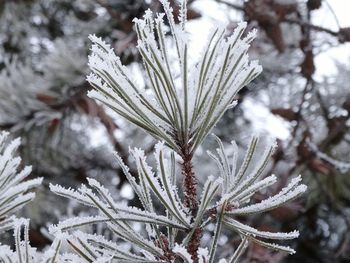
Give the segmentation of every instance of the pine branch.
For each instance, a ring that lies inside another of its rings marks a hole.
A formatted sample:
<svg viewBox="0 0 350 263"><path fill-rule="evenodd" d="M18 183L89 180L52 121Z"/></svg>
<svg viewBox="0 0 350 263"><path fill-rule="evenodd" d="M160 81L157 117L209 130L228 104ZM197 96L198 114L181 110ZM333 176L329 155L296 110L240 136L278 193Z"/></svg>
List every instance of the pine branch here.
<svg viewBox="0 0 350 263"><path fill-rule="evenodd" d="M216 162L219 170L216 181L209 175L206 181L199 202L197 194L198 181L193 166L193 155L226 110L236 105L235 98L240 89L254 79L262 70L258 62L249 60L248 49L256 34L255 30L243 36L247 23L239 23L231 36L226 37L225 28L217 28L211 35L201 57L192 65L187 53L189 42L186 32L187 0L180 2L179 24L176 24L172 7L167 0L160 0L165 14L154 15L151 11L147 11L142 19L135 19L135 29L138 36L138 48L143 60L148 90L137 86L132 73L123 65L110 46L96 36L90 36L92 43L89 65L92 72L87 78L94 89L88 95L99 101L127 120L162 141L155 146L156 169L152 169L143 150L136 148L130 150L130 155L134 158L138 175L137 179L131 175L129 167L124 163L128 158L123 152L121 157L116 154L116 159L141 203L141 208L132 207L115 201L108 189L93 179L88 179L88 184L74 190L52 185L51 190L57 194L93 208L97 211L96 215L69 218L50 227L50 233L58 237L47 254L47 259L55 262L65 258L75 262L162 262L166 263L179 262L196 263L217 262L219 239L224 228L236 231L242 238L242 242L228 262L236 262L250 241L275 250L294 253L293 249L268 240L286 240L298 237L298 231L287 233L260 231L238 221L235 215L260 213L273 209L297 197L307 189L301 182L300 176L294 179L278 193L258 203L250 203L254 194L273 185L278 179L273 175L261 179L275 148L275 144L270 145L257 159L258 137L253 137L241 165L238 170L238 146L232 142L233 157L229 158L222 142L216 137L219 147L215 154L209 152L210 157ZM91 224L108 230L116 240L126 242L130 249L126 250L113 240L106 240L103 236L88 234L80 230ZM210 248L200 248L204 231L211 222L216 223ZM182 182L179 193L176 180L176 154L182 158L181 166ZM59 253L62 242L67 242L75 254L63 255ZM167 37L172 41L175 59L170 62L170 47ZM145 231L135 230L135 224L142 227ZM164 146L170 147L170 153ZM1 227L7 228L7 222ZM164 21L165 16L167 20L167 26ZM225 258L220 263L227 262Z"/></svg>

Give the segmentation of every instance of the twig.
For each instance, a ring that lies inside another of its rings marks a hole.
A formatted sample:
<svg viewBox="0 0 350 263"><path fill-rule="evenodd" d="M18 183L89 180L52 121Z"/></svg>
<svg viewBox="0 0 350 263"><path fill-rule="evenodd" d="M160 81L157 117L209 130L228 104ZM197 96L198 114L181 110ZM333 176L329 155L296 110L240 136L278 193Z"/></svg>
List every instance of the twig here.
<svg viewBox="0 0 350 263"><path fill-rule="evenodd" d="M308 22L296 19L290 18L285 18L280 22L285 22L293 24L297 24L301 26L306 27L315 31L324 32L336 37L340 34L339 33L338 31L334 31L330 29L320 26L315 25Z"/></svg>
<svg viewBox="0 0 350 263"><path fill-rule="evenodd" d="M184 183L183 182L184 190L184 205L189 209L193 219L196 217L198 209L197 190L197 180L194 173L193 168L192 160L193 156L191 152L189 144L185 144L182 148L181 153L183 161L182 166L182 172ZM199 248L202 235L202 230L199 226L199 228L195 229L194 233L191 238L188 244L188 251L191 255L194 263L198 263L199 260L197 252Z"/></svg>
<svg viewBox="0 0 350 263"><path fill-rule="evenodd" d="M320 26L315 25L308 22L296 19L290 18L284 18L279 22L284 22L292 24L297 24L301 26L306 27L315 31L318 31L327 33L333 36L338 37L339 33L339 31L334 31L330 29ZM237 10L242 11L244 12L245 10L243 6L228 2L224 0L215 0L216 2L224 4Z"/></svg>

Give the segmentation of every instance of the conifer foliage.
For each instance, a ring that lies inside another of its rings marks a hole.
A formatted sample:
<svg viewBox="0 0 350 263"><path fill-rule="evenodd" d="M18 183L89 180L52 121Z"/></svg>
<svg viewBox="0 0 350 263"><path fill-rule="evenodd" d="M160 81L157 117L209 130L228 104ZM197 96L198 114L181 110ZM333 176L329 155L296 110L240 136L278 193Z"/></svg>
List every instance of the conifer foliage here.
<svg viewBox="0 0 350 263"><path fill-rule="evenodd" d="M238 146L233 142L230 156L219 138L215 137L218 143L217 153L207 152L220 171L214 176L204 175L207 179L201 190L197 189L198 183L193 164L193 155L226 110L234 106L236 93L257 76L263 70L257 61L250 61L247 53L250 43L254 38L256 31L245 34L246 24L240 23L230 37L223 27L213 31L199 59L195 60L188 54L189 42L186 33L186 1L182 0L177 24L168 0L160 0L166 13L154 15L150 10L140 19L135 19L135 27L138 37L138 49L143 59L147 88L137 87L130 71L121 62L109 45L96 36L90 36L92 43L89 65L92 72L87 78L94 88L89 94L132 123L140 127L160 141L155 148L156 168L152 169L143 150L136 148L129 151L136 164L138 175L136 179L117 153L116 158L142 206L136 207L117 202L106 188L94 179L88 179L88 183L75 190L56 185L50 185L51 192L96 209L96 215L69 218L51 226L49 231L55 238L51 247L41 258L42 262L181 262L193 263L237 262L250 242L255 242L259 245L293 254L294 249L274 242L297 238L298 230L287 233L261 231L239 221L237 216L262 213L280 206L305 192L306 186L300 183L300 176L295 178L278 193L258 203L252 202L254 194L276 183L277 179L275 175L263 177L263 173L274 150L275 144L266 148L262 154L257 155L258 138L252 137L243 161L238 163ZM7 148L0 162L3 166L1 176L0 209L2 216L32 199L33 195L24 192L41 183L39 178L13 186L30 172L26 169L11 181L11 173L18 165L18 160L9 158L16 144ZM7 262L32 262L25 256L31 254L27 236L28 222L21 219L15 223L16 252L20 260ZM241 238L240 246L232 249L232 257L222 258L217 254L219 239L225 231L235 231ZM83 230L90 225L102 225L113 235L113 239ZM209 244L202 243L204 231L212 235ZM6 229L9 218L1 221L1 227ZM134 227L144 225L145 232L141 232ZM22 226L25 233L23 241L20 236ZM71 253L64 253L66 248L63 244L67 244ZM214 225L214 231L208 231L208 225ZM183 181L182 185L178 184L178 176Z"/></svg>
<svg viewBox="0 0 350 263"><path fill-rule="evenodd" d="M34 199L35 195L31 190L41 184L42 178L31 179L24 181L29 175L31 171L31 167L29 166L24 167L22 171L18 171L21 162L21 158L15 155L16 151L20 144L20 139L18 138L9 142L8 138L9 134L6 132L1 132L0 135L0 234L1 234L10 229L14 229L14 233L16 248L16 252L12 251L8 246L0 245L0 262L29 262L23 260L33 258L33 249L29 247L28 230L29 221L26 219L19 219L12 215L25 205ZM21 229L24 228L24 240L21 239Z"/></svg>

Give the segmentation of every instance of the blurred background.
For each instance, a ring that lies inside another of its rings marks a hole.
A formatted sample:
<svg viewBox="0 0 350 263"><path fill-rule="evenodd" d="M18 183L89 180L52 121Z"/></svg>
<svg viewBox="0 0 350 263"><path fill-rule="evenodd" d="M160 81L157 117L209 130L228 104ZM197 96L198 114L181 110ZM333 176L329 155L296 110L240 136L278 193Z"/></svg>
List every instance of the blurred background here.
<svg viewBox="0 0 350 263"><path fill-rule="evenodd" d="M252 134L259 133L263 142L277 137L278 148L265 174L277 174L280 184L270 192L276 192L293 176L301 174L309 189L304 196L284 207L263 215L240 219L262 230L285 231L297 228L302 232L300 238L290 243L298 252L293 256L277 253L253 245L249 247L244 262L350 262L350 59L350 0L189 0L188 29L192 41L191 56L198 56L210 30L218 23L227 24L229 33L241 19L249 22L249 28L256 28L260 31L251 49L251 57L259 60L265 70L255 81L239 93L237 107L228 111L213 131L228 145L231 140L236 140L243 153ZM136 35L133 31L132 18L141 17L148 8L161 12L159 1L152 0L0 0L0 130L7 130L22 138L21 154L25 164L33 166L32 177L41 176L45 179L35 201L24 210L21 215L31 218L30 240L33 245L41 249L51 242L46 230L47 225L67 216L89 213L73 202L58 198L48 191L49 182L75 187L85 182L87 177L94 177L107 186L115 198L137 205L136 200L113 156L113 152L117 151L135 174L134 167L128 155L128 146L142 147L150 155L156 141L85 95L90 86L85 80L89 47L88 34L96 34L109 42L125 64L132 69L140 85L145 85L139 56L136 51ZM214 163L210 161L205 151L217 147L210 136L197 153L195 167L199 180L217 172ZM237 245L237 237L229 233L220 240L223 256L231 254L233 246ZM254 199L259 200L269 193L260 193Z"/></svg>

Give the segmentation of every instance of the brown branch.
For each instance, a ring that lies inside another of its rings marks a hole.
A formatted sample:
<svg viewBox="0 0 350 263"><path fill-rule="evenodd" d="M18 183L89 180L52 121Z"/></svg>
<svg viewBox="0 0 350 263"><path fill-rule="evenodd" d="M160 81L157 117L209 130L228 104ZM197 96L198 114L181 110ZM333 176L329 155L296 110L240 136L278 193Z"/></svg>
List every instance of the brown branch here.
<svg viewBox="0 0 350 263"><path fill-rule="evenodd" d="M192 160L193 156L191 152L191 148L189 144L185 144L185 145L181 147L181 156L183 160L182 165L182 169L184 193L184 204L190 211L192 217L192 221L196 217L198 209L197 190L197 180L194 173L193 168ZM200 241L202 236L202 228L196 228L192 236L190 241L189 241L187 250L191 255L194 263L198 263L199 260L197 252L200 245Z"/></svg>
<svg viewBox="0 0 350 263"><path fill-rule="evenodd" d="M182 164L182 173L184 180L183 184L184 188L184 203L186 207L190 209L192 216L195 216L197 212L198 208L197 194L196 191L197 181L194 174L193 169L192 159L193 157L191 152L190 151L190 146L186 145L182 147L181 153L183 161Z"/></svg>
<svg viewBox="0 0 350 263"><path fill-rule="evenodd" d="M287 23L300 25L300 26L308 28L315 31L324 32L336 37L340 36L339 35L339 31L334 31L330 29L320 26L315 25L308 22L292 18L284 18L279 22L285 22ZM216 0L216 2L224 4L232 8L240 11L245 12L244 6L239 5L231 3L225 0Z"/></svg>
<svg viewBox="0 0 350 263"><path fill-rule="evenodd" d="M300 122L303 121L302 113L302 109L304 104L306 100L306 95L313 87L314 86L310 85L311 80L307 79L306 82L305 86L302 92L301 99L300 103L299 103L297 112L296 113L297 118L296 123L291 134L291 137L294 138L295 138L297 132L300 125ZM293 141L293 139L290 142L289 146L292 146L290 145Z"/></svg>
<svg viewBox="0 0 350 263"><path fill-rule="evenodd" d="M334 31L330 29L312 24L308 22L292 18L286 18L281 21L281 22L285 22L287 23L300 25L300 26L308 28L315 31L324 32L336 37L340 36L339 35L339 31Z"/></svg>

